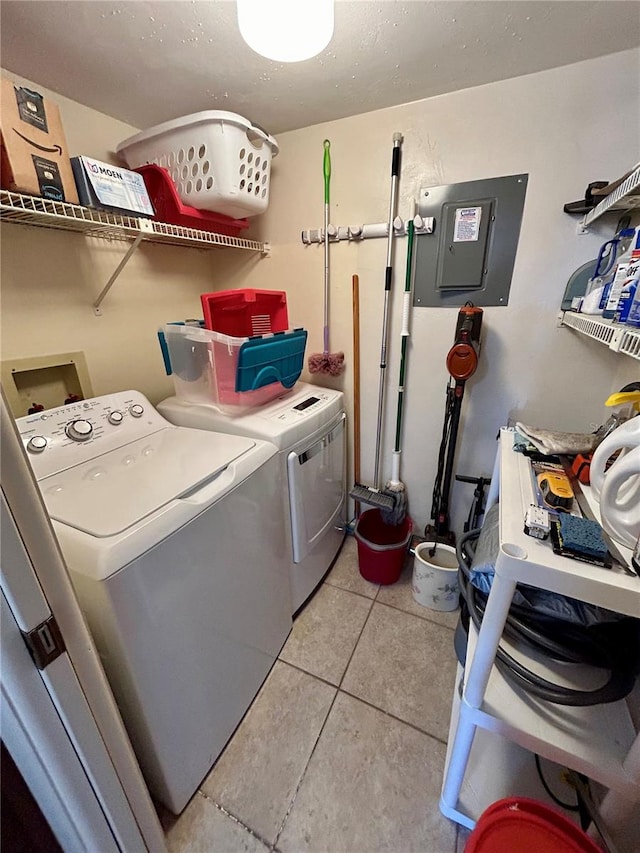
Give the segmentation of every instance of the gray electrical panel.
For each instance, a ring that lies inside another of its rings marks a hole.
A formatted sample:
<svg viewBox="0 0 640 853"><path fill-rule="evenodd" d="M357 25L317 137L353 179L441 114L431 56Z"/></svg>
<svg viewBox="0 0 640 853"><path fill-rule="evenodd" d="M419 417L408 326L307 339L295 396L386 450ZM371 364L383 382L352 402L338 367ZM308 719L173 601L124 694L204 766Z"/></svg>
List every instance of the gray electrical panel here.
<svg viewBox="0 0 640 853"><path fill-rule="evenodd" d="M528 176L523 174L435 187L425 187L420 190L418 213L424 217L434 217L435 225L433 234L416 235L416 255L414 281L414 307L459 306L470 300L480 306L507 306L520 229Z"/></svg>

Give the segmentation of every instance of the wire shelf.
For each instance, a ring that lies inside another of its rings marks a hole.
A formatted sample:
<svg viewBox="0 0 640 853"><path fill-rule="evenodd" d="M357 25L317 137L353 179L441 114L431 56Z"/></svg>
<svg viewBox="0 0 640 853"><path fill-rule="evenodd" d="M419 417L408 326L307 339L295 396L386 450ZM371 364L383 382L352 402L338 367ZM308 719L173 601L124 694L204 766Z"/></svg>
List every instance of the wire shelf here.
<svg viewBox="0 0 640 853"><path fill-rule="evenodd" d="M582 222L582 226L584 229L605 213L609 211L625 210L640 207L640 165L638 165L630 175L615 189L608 195L592 210L587 213Z"/></svg>
<svg viewBox="0 0 640 853"><path fill-rule="evenodd" d="M623 353L640 361L640 330L616 324L609 320L568 311L562 315L561 322L562 324L598 341L614 351Z"/></svg>
<svg viewBox="0 0 640 853"><path fill-rule="evenodd" d="M199 248L227 247L265 253L269 250L267 244L257 241L178 226L153 220L93 210L82 206L24 195L2 190L0 194L0 221L45 228L82 233L88 236L113 240L130 241L140 237L143 241Z"/></svg>

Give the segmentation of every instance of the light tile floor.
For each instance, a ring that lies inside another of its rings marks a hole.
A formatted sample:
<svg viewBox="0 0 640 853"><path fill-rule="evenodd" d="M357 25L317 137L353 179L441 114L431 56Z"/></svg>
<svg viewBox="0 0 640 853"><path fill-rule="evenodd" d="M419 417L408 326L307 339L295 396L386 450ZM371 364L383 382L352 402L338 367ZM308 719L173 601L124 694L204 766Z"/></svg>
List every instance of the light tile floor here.
<svg viewBox="0 0 640 853"><path fill-rule="evenodd" d="M382 588L361 578L355 542L350 536L327 579L297 619L278 660L233 738L179 819L162 813L170 853L265 851L329 853L366 853L370 851L462 853L467 834L440 814L438 805L456 664L452 637L458 613L440 613L423 608L412 599L410 560L397 584Z"/></svg>

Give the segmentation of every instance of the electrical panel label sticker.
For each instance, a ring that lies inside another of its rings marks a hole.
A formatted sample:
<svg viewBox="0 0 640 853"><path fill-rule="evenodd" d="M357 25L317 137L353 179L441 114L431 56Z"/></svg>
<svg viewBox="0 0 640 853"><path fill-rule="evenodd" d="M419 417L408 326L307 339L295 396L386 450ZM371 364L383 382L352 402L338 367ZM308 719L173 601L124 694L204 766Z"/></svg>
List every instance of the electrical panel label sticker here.
<svg viewBox="0 0 640 853"><path fill-rule="evenodd" d="M455 217L453 242L470 242L479 240L479 233L482 207L465 207L456 209Z"/></svg>

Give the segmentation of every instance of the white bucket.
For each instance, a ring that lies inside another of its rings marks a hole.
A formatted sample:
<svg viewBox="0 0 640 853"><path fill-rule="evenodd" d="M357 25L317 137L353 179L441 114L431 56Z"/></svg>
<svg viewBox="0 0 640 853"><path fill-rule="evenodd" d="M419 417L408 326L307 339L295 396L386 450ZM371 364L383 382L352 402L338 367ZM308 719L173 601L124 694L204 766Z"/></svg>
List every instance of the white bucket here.
<svg viewBox="0 0 640 853"><path fill-rule="evenodd" d="M435 544L435 552L432 557L430 553L434 547L434 542L421 542L415 550L412 587L413 597L417 603L437 611L452 611L458 608L459 589L458 576L458 564L455 548L444 544Z"/></svg>

